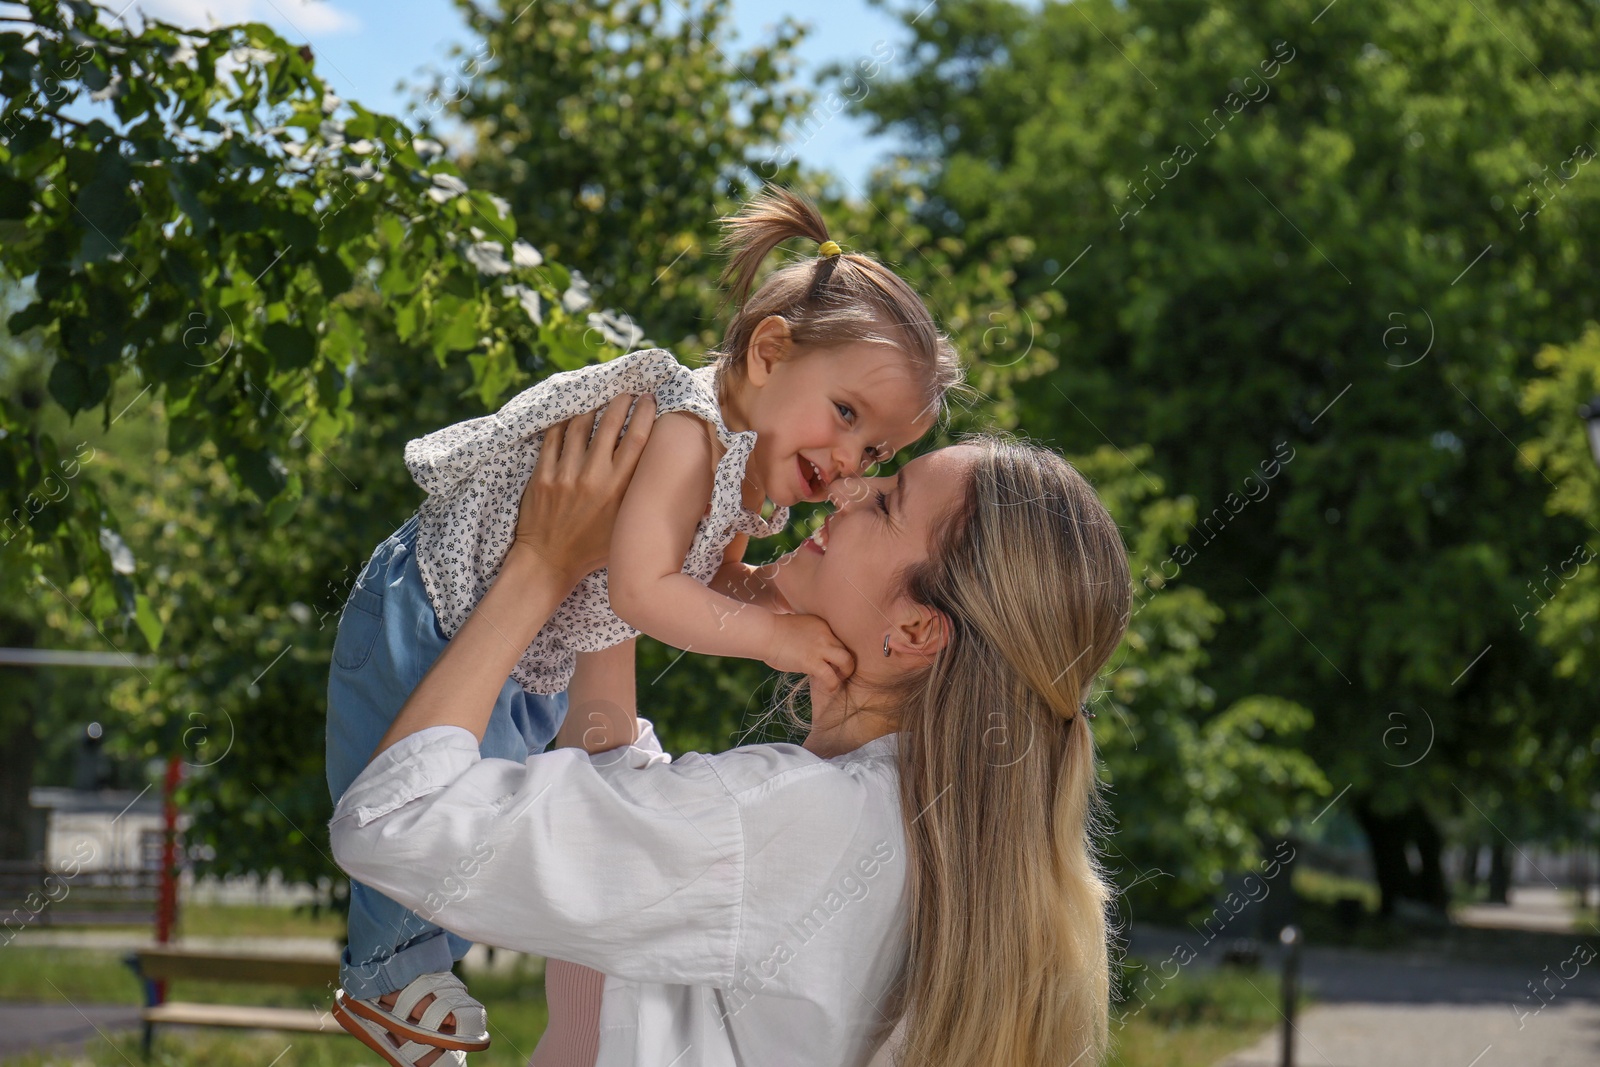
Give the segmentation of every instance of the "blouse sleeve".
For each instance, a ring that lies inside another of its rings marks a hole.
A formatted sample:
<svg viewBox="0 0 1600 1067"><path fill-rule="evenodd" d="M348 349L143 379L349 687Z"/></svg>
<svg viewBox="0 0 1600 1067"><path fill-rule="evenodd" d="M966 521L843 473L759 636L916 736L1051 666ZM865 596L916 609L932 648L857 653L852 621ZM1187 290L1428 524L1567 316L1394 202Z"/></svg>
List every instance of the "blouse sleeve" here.
<svg viewBox="0 0 1600 1067"><path fill-rule="evenodd" d="M579 963L615 976L641 982L722 985L731 980L738 941L745 852L738 804L706 761L693 755L675 763L661 750L649 721L642 719L638 743L594 755L570 747L532 755L523 763L480 757L475 736L460 727L440 726L419 731L381 753L344 793L329 824L333 857L352 877L412 909L421 917L472 940Z"/></svg>

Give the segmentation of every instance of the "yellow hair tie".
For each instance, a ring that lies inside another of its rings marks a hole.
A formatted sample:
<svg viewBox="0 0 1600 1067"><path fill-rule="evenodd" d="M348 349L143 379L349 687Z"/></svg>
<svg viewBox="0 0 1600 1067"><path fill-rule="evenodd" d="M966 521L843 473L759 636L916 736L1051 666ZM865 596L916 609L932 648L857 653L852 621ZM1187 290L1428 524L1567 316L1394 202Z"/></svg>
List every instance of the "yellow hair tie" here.
<svg viewBox="0 0 1600 1067"><path fill-rule="evenodd" d="M831 239L822 243L819 247L819 255L826 257L835 257L842 254L841 246L836 242Z"/></svg>

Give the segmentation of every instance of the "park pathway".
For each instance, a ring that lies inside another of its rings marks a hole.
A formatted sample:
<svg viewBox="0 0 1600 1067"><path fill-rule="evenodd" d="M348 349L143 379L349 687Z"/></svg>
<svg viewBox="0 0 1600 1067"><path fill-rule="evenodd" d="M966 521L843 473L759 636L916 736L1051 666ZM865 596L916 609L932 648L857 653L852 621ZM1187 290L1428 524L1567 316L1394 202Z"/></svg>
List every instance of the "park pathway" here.
<svg viewBox="0 0 1600 1067"><path fill-rule="evenodd" d="M1600 1063L1600 938L1580 931L1554 892L1523 889L1515 895L1512 908L1474 907L1457 916L1457 922L1470 927L1468 951L1441 952L1435 947L1389 954L1313 947L1304 954L1303 981L1317 1003L1296 1020L1296 1067L1589 1067ZM1219 1067L1277 1067L1281 1062L1281 1027L1254 1045L1226 1059ZM1278 996L1275 981L1263 995Z"/></svg>
<svg viewBox="0 0 1600 1067"><path fill-rule="evenodd" d="M99 1042L103 1036L133 1030L140 1025L140 1009L134 1006L112 1005L93 1005L0 1003L0 1060L40 1049L80 1052Z"/></svg>
<svg viewBox="0 0 1600 1067"><path fill-rule="evenodd" d="M1540 1008L1526 984L1547 976L1543 969L1502 965L1469 966L1396 960L1386 955L1314 949L1307 952L1304 965L1306 983L1318 1003L1297 1019L1296 1067L1585 1067L1600 1063L1600 980L1571 980ZM1281 1028L1224 1062L1223 1067L1276 1067L1281 1061ZM1549 989L1557 990L1560 980L1552 978ZM1264 991L1276 997L1275 986Z"/></svg>

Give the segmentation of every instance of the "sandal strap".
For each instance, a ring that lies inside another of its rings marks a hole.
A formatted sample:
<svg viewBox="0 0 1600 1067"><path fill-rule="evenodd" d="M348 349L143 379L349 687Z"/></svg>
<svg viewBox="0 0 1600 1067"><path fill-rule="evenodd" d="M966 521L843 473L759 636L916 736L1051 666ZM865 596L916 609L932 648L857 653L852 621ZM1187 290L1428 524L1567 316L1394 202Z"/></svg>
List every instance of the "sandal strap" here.
<svg viewBox="0 0 1600 1067"><path fill-rule="evenodd" d="M400 992L393 1010L394 1016L409 1021L417 1004L431 993L435 999L424 1011L420 1019L412 1024L437 1033L444 1019L453 1013L455 1017L455 1033L459 1035L478 1034L487 1030L487 1010L468 993L463 983L451 971L420 975Z"/></svg>
<svg viewBox="0 0 1600 1067"><path fill-rule="evenodd" d="M486 1029L486 1010L468 994L463 992L454 996L438 996L425 1010L417 1025L434 1032L442 1032L441 1027L446 1016L454 1014L456 1035L466 1036L483 1033Z"/></svg>
<svg viewBox="0 0 1600 1067"><path fill-rule="evenodd" d="M441 1050L434 1046L424 1044L414 1041L407 1041L396 1051L398 1056L409 1064L415 1064L424 1056L431 1052L441 1052L440 1057L434 1062L434 1067L466 1067L466 1053L458 1050Z"/></svg>

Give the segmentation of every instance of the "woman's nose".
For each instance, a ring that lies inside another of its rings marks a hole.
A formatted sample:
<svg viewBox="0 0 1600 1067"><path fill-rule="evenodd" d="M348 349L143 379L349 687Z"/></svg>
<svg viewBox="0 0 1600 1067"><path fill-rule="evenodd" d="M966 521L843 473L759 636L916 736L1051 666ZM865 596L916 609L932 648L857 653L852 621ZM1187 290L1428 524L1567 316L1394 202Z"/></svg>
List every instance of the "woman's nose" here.
<svg viewBox="0 0 1600 1067"><path fill-rule="evenodd" d="M828 498L837 510L844 510L870 495L871 491L866 479L858 475L847 475L832 482L828 488Z"/></svg>
<svg viewBox="0 0 1600 1067"><path fill-rule="evenodd" d="M842 477L830 485L828 499L838 510L846 510L873 496L877 483L887 480L880 478L869 478L857 475Z"/></svg>

